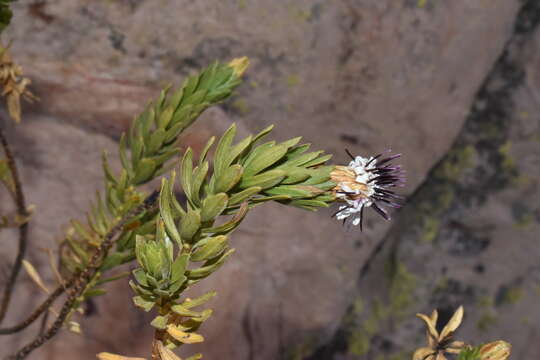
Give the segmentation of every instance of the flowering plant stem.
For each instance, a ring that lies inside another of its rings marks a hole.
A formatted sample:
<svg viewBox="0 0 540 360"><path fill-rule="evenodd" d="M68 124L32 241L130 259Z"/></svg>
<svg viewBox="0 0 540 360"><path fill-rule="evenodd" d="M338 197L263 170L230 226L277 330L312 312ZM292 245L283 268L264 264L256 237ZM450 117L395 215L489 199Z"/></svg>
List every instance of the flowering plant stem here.
<svg viewBox="0 0 540 360"><path fill-rule="evenodd" d="M11 297L16 280L21 268L23 258L24 258L27 246L28 238L28 221L23 221L19 226L19 235L18 250L13 267L4 291L0 305L0 324L5 317L11 298ZM0 127L0 142L5 154L11 177L13 182L13 193L18 215L22 220L29 215L25 202L25 198L22 186L13 154L2 129Z"/></svg>

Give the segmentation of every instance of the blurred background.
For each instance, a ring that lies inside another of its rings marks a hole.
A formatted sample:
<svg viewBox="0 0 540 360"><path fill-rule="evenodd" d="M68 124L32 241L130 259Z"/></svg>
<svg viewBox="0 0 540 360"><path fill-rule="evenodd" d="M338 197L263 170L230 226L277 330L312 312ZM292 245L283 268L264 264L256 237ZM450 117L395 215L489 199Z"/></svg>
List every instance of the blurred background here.
<svg viewBox="0 0 540 360"><path fill-rule="evenodd" d="M540 172L540 2L536 0L196 0L19 0L13 4L14 17L2 40L11 42L12 56L32 81L31 90L42 100L34 105L23 104L23 124L3 123L20 164L27 202L37 206L30 226L31 246L28 258L52 284L45 248L55 248L70 218L82 218L102 183L101 151L106 148L115 160L118 139L135 115L167 84L179 85L186 76L217 60L222 61L245 55L252 61L244 83L229 101L206 112L185 134L182 145L200 149L210 135L220 135L233 121L238 123L241 135L253 133L273 123L278 141L300 134L317 149L333 153L336 164L349 162L345 150L366 156L389 149L404 154L400 161L407 170L406 203L388 222L370 212L363 231L343 226L330 217L333 209L311 213L274 204L254 209L232 237L237 252L218 273L199 285L197 291L217 289L218 295L211 305L216 311L201 331L207 340L200 346L186 346L187 353L202 351L206 359L330 359L403 360L424 342L424 324L413 315L439 309L442 323L463 303L466 317L457 338L476 343L503 338L513 344L513 359L540 359L540 271L538 234L540 218L538 179ZM31 355L31 359L94 359L97 352L106 351L132 356L149 356L152 334L148 315L132 306L132 293L125 280L110 284L108 294L89 304L87 314L79 318L83 336L64 332ZM37 305L44 295L24 273L5 325L13 324ZM15 233L2 230L0 254L1 274L6 274L16 246ZM22 346L39 331L37 325L16 336L0 337L2 356ZM11 200L2 192L0 208L7 212Z"/></svg>

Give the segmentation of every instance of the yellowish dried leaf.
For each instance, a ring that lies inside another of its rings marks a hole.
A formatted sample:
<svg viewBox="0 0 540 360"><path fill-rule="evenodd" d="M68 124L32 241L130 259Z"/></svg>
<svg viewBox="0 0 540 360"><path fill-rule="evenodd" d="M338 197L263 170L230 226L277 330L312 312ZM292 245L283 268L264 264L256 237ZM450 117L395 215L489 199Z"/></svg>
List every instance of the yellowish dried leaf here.
<svg viewBox="0 0 540 360"><path fill-rule="evenodd" d="M423 314L416 314L416 316L423 320L426 324L428 328L428 332L433 338L438 340L439 339L439 335L437 330L436 329L436 325L437 324L432 321L432 317L428 317L427 315Z"/></svg>
<svg viewBox="0 0 540 360"><path fill-rule="evenodd" d="M99 360L146 360L145 358L135 357L129 357L116 354L114 354L106 352L102 352L96 355Z"/></svg>
<svg viewBox="0 0 540 360"><path fill-rule="evenodd" d="M413 360L434 360L436 355L436 354L433 349L425 347L424 347L417 349L413 355Z"/></svg>
<svg viewBox="0 0 540 360"><path fill-rule="evenodd" d="M176 355L173 351L164 346L162 342L160 340L158 343L158 349L161 360L182 360L181 358Z"/></svg>
<svg viewBox="0 0 540 360"><path fill-rule="evenodd" d="M56 261L53 251L49 248L42 249L47 252L49 261L49 263L59 285L60 284L64 284L64 281L56 265Z"/></svg>
<svg viewBox="0 0 540 360"><path fill-rule="evenodd" d="M459 354L465 346L466 344L462 341L453 341L453 342L449 344L446 350L446 352L455 354Z"/></svg>
<svg viewBox="0 0 540 360"><path fill-rule="evenodd" d="M178 341L179 341L186 344L199 343L204 341L204 337L202 335L195 333L190 333L183 331L179 329L175 326L171 324L167 327L167 331L169 334L171 336Z"/></svg>
<svg viewBox="0 0 540 360"><path fill-rule="evenodd" d="M7 96L7 98L8 112L11 117L16 123L20 123L21 119L20 95L20 94L14 91L11 91Z"/></svg>
<svg viewBox="0 0 540 360"><path fill-rule="evenodd" d="M454 331L458 328L462 321L464 311L463 306L460 306L455 312L447 324L443 329L440 335L440 339L443 339L451 333L456 332Z"/></svg>
<svg viewBox="0 0 540 360"><path fill-rule="evenodd" d="M432 313L430 317L432 324L434 324L436 326L438 319L438 312L435 308Z"/></svg>
<svg viewBox="0 0 540 360"><path fill-rule="evenodd" d="M33 281L44 291L48 294L50 293L49 289L46 287L42 280L40 276L32 264L26 260L23 260L23 265L26 271Z"/></svg>

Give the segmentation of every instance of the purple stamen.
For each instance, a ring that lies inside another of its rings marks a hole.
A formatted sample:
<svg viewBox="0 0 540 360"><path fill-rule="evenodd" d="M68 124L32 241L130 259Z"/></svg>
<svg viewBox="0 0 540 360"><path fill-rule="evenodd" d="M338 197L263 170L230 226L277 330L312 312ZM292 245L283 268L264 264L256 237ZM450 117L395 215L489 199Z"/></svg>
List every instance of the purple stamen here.
<svg viewBox="0 0 540 360"><path fill-rule="evenodd" d="M374 210L378 213L386 220L390 220L390 218L386 212L382 209L375 203L373 203L372 206Z"/></svg>

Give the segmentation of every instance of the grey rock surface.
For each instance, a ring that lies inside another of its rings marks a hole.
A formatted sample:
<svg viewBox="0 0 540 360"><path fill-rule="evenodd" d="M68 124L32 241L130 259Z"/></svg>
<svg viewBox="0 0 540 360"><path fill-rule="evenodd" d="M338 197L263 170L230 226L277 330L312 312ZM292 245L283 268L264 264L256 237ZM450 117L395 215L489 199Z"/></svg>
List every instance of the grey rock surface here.
<svg viewBox="0 0 540 360"><path fill-rule="evenodd" d="M370 154L390 148L403 153L409 179L408 195L433 180L428 171L447 153L470 112L479 89L514 32L514 24L521 1L430 1L422 8L414 1L179 1L48 1L40 5L20 0L14 6L16 17L6 36L13 40L13 57L23 65L42 101L32 108L26 107L23 125L9 131L20 158L29 201L38 205L31 227L33 244L31 258L50 281L52 277L39 247L53 247L68 219L83 216L95 190L101 188L100 151L105 148L115 155L115 142L135 114L167 83L179 84L183 77L216 60L226 61L233 57L247 55L253 61L243 85L232 100L207 112L185 136L185 143L199 148L210 135L219 135L231 122L239 122L244 135L274 122L278 140L302 134L314 146L336 154L336 162L347 162L344 147L355 153ZM437 224L410 225L417 215L414 199L392 226L370 214L364 234L343 228L330 218L331 210L313 214L272 204L254 210L233 237L237 252L218 274L194 290L217 289L220 296L211 304L217 312L202 330L208 340L201 346L187 346L188 353L203 351L208 359L302 359L340 336L384 344L374 331L367 340L361 337L363 322L348 315L352 303L359 313L358 291L367 310L383 282L384 256L369 268L369 277L357 277L380 242L397 243L397 235L409 230L411 239L425 236L430 240L413 247L416 264L420 255L433 258L440 237L449 259L448 268L454 267L464 249L478 252L469 262L483 265L505 255L506 249L484 244L493 229L466 232L458 226L443 236ZM107 296L96 301L96 313L80 320L86 337L63 334L32 357L54 359L63 356L92 360L100 350L147 357L151 339L146 318L131 306L131 289L118 281ZM520 48L529 86L519 88L529 116L534 116L536 73L533 40ZM424 276L422 271L435 271L429 261L422 261L426 269L413 269L427 296L434 292L434 283L448 277L448 288L464 286L451 275ZM16 305L4 325L13 322L35 303L38 290L28 283L19 295L30 303ZM470 210L470 216L509 215L503 205L519 194L512 187L506 198L490 199L494 206L483 205L488 213ZM37 329L33 328L22 335L0 339L0 348L14 350L28 340ZM516 133L535 134L536 126L524 119L511 122ZM392 304L411 320L414 311L443 305L435 301L427 308ZM352 349L341 349L336 356L361 356L362 345L351 341ZM511 155L528 154L535 144L520 144L510 148ZM393 346L410 350L406 335L396 331ZM405 277L394 284L409 285L411 264L396 273ZM535 210L532 197L530 205L513 210L526 218ZM536 159L525 156L523 166L534 168ZM511 291L516 285L508 279L502 282ZM511 226L504 228L514 237L518 230ZM443 201L437 205L443 211L450 206ZM518 278L525 268L511 273ZM14 234L1 233L3 241ZM471 181L484 175L474 173ZM462 277L469 276L461 265ZM496 291L497 283L486 294ZM457 297L449 306L463 299Z"/></svg>
<svg viewBox="0 0 540 360"><path fill-rule="evenodd" d="M538 76L540 33L540 8L538 2L527 2L517 18L514 34L478 93L465 123L449 152L431 171L427 179L410 198L402 217L394 224L385 237L379 253L372 259L370 268L360 274L357 296L332 341L322 346L309 358L340 359L409 359L411 351L425 343L423 323L410 315L417 312L429 314L432 309L439 309L441 328L460 304L465 306L465 319L457 337L476 344L501 339L511 342L513 348L511 358L535 359L540 356L536 338L540 313L538 305L539 290L538 239L539 224L538 213L538 182L539 170L538 133L539 127L537 90L540 85Z"/></svg>

